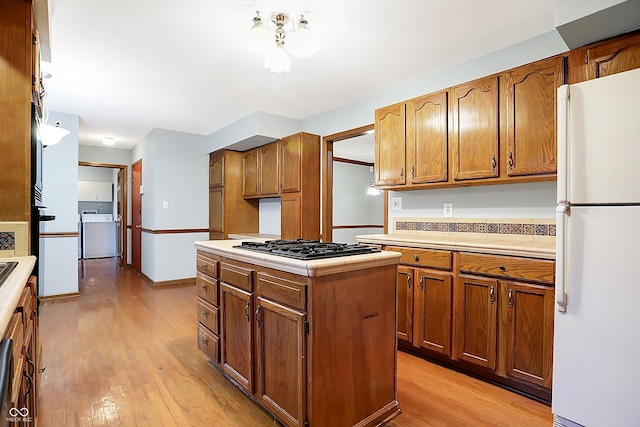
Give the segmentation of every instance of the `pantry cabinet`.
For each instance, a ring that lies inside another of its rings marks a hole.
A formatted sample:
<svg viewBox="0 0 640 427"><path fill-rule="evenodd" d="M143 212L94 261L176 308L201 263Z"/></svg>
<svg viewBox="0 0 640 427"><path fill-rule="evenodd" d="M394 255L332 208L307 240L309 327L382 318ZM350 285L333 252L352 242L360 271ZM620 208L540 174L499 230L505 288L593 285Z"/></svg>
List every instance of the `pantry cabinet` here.
<svg viewBox="0 0 640 427"><path fill-rule="evenodd" d="M556 118L557 88L564 84L564 56L561 55L506 71L502 79L501 100L505 132L503 138L506 143L505 160L506 177L552 174L556 174L557 152Z"/></svg>
<svg viewBox="0 0 640 427"><path fill-rule="evenodd" d="M227 239L229 234L238 233L257 233L259 229L259 218L258 201L254 199L244 199L242 195L243 190L243 166L244 158L243 153L227 150L219 150L210 154L209 165L209 238L213 240L218 239Z"/></svg>
<svg viewBox="0 0 640 427"><path fill-rule="evenodd" d="M595 43L579 48L572 50L569 55L570 79L570 83L578 83L584 81L603 77L630 70L635 69L640 67L640 30Z"/></svg>
<svg viewBox="0 0 640 427"><path fill-rule="evenodd" d="M453 180L462 180L498 177L499 173L499 118L498 113L499 97L498 76L492 76L453 87L450 92L451 100L451 125L450 129L452 154Z"/></svg>

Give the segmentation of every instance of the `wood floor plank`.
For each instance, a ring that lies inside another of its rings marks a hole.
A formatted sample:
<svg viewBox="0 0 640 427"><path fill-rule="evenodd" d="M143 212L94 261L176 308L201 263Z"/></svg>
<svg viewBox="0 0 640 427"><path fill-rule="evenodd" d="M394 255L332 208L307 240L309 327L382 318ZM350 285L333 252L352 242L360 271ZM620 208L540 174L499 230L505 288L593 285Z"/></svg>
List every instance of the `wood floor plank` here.
<svg viewBox="0 0 640 427"><path fill-rule="evenodd" d="M79 264L80 298L43 302L40 311L40 334L43 345L43 364L47 367L42 375L40 399L40 425L44 427L73 426L197 426L234 427L279 426L275 420L237 389L209 364L197 347L195 287L186 285L153 288L131 269L118 267L113 259L85 260ZM403 413L388 424L393 427L480 426L552 426L552 415L549 407L527 398L401 352L398 356L398 399Z"/></svg>

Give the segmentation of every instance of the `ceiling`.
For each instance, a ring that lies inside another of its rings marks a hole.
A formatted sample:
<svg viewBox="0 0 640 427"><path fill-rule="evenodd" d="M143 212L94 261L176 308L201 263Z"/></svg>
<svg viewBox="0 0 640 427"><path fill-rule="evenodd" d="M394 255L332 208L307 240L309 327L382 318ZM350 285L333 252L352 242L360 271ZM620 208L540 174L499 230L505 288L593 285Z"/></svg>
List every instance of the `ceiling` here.
<svg viewBox="0 0 640 427"><path fill-rule="evenodd" d="M293 1L239 0L49 0L49 38L51 57L51 77L45 80L46 105L52 110L80 116L79 144L99 145L102 136L114 136L117 141L115 148L131 148L154 128L208 135L256 111L260 111L299 120L366 98L438 71L554 30L554 0L301 0ZM262 67L261 58L244 51L244 39L257 9L265 16L274 11L282 11L296 17L303 12L318 40L320 52L311 58L293 58L289 74L273 74Z"/></svg>

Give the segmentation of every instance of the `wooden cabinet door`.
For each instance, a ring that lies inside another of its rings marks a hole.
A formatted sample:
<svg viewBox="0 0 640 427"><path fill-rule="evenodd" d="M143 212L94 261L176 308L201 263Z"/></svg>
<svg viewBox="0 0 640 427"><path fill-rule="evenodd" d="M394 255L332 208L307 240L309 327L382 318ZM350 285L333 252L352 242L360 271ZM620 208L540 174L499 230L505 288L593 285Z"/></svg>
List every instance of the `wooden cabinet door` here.
<svg viewBox="0 0 640 427"><path fill-rule="evenodd" d="M302 237L301 200L301 193L287 193L281 195L281 238L285 240L294 240Z"/></svg>
<svg viewBox="0 0 640 427"><path fill-rule="evenodd" d="M253 310L251 293L247 292L223 282L220 286L220 333L221 351L220 360L223 371L228 375L241 387L249 393L254 393L253 343L252 336Z"/></svg>
<svg viewBox="0 0 640 427"><path fill-rule="evenodd" d="M279 151L279 142L275 142L260 147L258 148L259 152L259 165L258 169L259 177L259 194L262 196L277 196L279 193L280 176L279 171L279 164L280 160Z"/></svg>
<svg viewBox="0 0 640 427"><path fill-rule="evenodd" d="M255 320L257 347L257 396L261 404L269 411L274 414L287 426L295 427L304 425L307 417L306 412L307 401L306 360L306 335L304 328L305 314L260 297L257 301Z"/></svg>
<svg viewBox="0 0 640 427"><path fill-rule="evenodd" d="M397 291L397 335L398 339L410 343L412 342L413 316L413 309L414 303L413 292L413 278L414 270L408 267L400 265L398 268Z"/></svg>
<svg viewBox="0 0 640 427"><path fill-rule="evenodd" d="M451 355L451 330L452 308L452 277L448 275L435 273L419 269L415 269L415 308L414 312L415 322L414 345L428 349L449 356Z"/></svg>
<svg viewBox="0 0 640 427"><path fill-rule="evenodd" d="M448 175L448 132L447 117L448 113L447 100L447 91L425 96L411 100L406 103L406 128L407 166L410 177L410 183L415 184L447 181Z"/></svg>
<svg viewBox="0 0 640 427"><path fill-rule="evenodd" d="M564 60L561 55L508 71L505 75L504 91L506 123L506 175L513 176L547 174L556 173L557 150L556 127L556 100L557 88L564 83Z"/></svg>
<svg viewBox="0 0 640 427"><path fill-rule="evenodd" d="M280 140L281 193L292 192L297 192L301 191L302 156L302 140L301 135L297 134Z"/></svg>
<svg viewBox="0 0 640 427"><path fill-rule="evenodd" d="M543 286L506 281L500 281L501 294L504 298L500 304L507 304L506 368L507 375L516 378L544 387L551 388L553 352L554 314L554 288L547 286Z"/></svg>
<svg viewBox="0 0 640 427"><path fill-rule="evenodd" d="M220 233L224 232L224 187L212 187L209 191L209 231Z"/></svg>
<svg viewBox="0 0 640 427"><path fill-rule="evenodd" d="M243 187L242 193L243 197L258 197L259 193L258 170L258 148L243 152Z"/></svg>
<svg viewBox="0 0 640 427"><path fill-rule="evenodd" d="M640 31L636 31L632 33L623 35L576 49L570 51L570 83L576 83L587 80L603 77L630 70L640 68Z"/></svg>
<svg viewBox="0 0 640 427"><path fill-rule="evenodd" d="M375 111L375 152L374 156L375 168L375 185L404 185L406 181L405 168L405 104L403 103L379 109Z"/></svg>
<svg viewBox="0 0 640 427"><path fill-rule="evenodd" d="M451 130L450 141L452 146L453 179L460 180L499 177L498 161L499 149L498 92L498 77L488 77L451 88L450 94L451 118Z"/></svg>
<svg viewBox="0 0 640 427"><path fill-rule="evenodd" d="M458 275L455 289L456 319L455 333L456 341L456 358L491 369L495 369L497 348L496 344L497 332L497 280L480 278L462 275Z"/></svg>
<svg viewBox="0 0 640 427"><path fill-rule="evenodd" d="M224 158L225 158L223 149L210 154L209 165L209 187L224 186Z"/></svg>

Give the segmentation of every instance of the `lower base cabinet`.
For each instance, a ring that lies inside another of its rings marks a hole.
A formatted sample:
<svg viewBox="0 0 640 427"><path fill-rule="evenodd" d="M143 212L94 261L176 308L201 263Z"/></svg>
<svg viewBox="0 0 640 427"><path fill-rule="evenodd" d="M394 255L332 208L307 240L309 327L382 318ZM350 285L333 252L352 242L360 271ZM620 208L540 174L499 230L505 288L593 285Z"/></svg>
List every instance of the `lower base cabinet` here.
<svg viewBox="0 0 640 427"><path fill-rule="evenodd" d="M212 316L219 315L219 363L210 356L218 343L211 340L216 335L199 319L199 346L220 372L287 427L315 426L377 426L400 414L396 393L396 377L395 300L397 265L392 264L355 271L308 277L235 260L220 255L216 269L219 293L219 310L209 310ZM206 256L199 250L197 259Z"/></svg>

